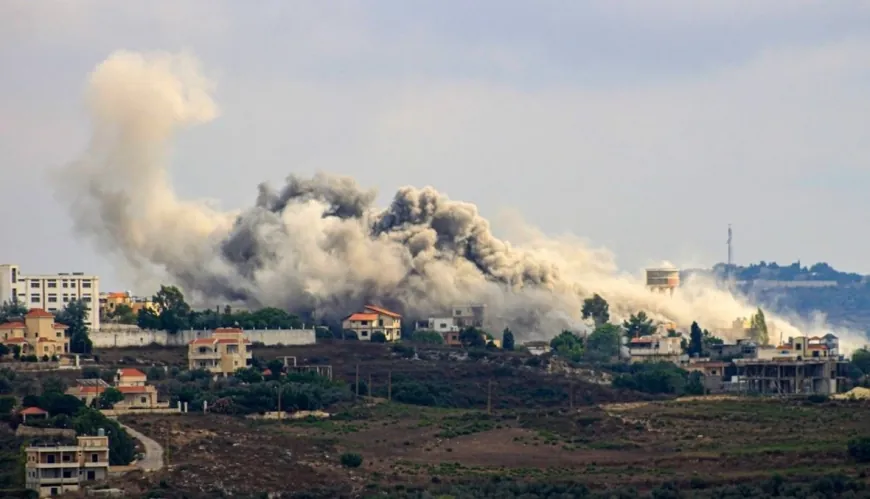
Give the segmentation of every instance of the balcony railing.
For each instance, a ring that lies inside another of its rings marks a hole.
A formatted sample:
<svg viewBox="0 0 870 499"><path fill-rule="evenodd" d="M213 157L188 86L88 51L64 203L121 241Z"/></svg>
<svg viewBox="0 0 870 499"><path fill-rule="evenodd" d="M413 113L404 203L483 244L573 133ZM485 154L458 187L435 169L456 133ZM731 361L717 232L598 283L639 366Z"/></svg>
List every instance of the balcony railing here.
<svg viewBox="0 0 870 499"><path fill-rule="evenodd" d="M214 351L206 352L201 352L198 351L189 353L189 358L194 359L220 359L221 355L219 352L212 352Z"/></svg>

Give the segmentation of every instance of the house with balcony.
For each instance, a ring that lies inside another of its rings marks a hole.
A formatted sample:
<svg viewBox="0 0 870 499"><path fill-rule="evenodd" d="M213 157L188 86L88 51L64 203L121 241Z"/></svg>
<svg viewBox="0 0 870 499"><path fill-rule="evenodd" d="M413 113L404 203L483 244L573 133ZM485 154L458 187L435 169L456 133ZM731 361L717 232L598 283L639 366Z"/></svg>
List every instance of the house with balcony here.
<svg viewBox="0 0 870 499"><path fill-rule="evenodd" d="M76 384L68 388L65 393L80 399L85 405L94 406L95 402L107 389L116 388L125 398L116 403L113 408L117 410L124 409L146 409L169 408L169 402L158 402L157 388L147 383L147 375L140 370L131 368L125 368L117 370L113 386L100 379L76 379Z"/></svg>
<svg viewBox="0 0 870 499"><path fill-rule="evenodd" d="M33 444L25 448L25 478L26 488L36 491L40 498L56 496L70 492L78 491L83 483L103 480L107 479L109 471L109 441L102 428L96 436L77 436L75 444L67 443Z"/></svg>
<svg viewBox="0 0 870 499"><path fill-rule="evenodd" d="M343 320L342 325L344 330L354 331L357 335L358 339L362 341L370 341L373 334L378 333L383 333L389 343L401 339L401 315L378 306L367 305L362 312L352 314Z"/></svg>
<svg viewBox="0 0 870 499"><path fill-rule="evenodd" d="M230 376L239 369L250 366L252 359L252 354L249 349L250 341L246 338L242 329L238 328L219 328L214 330L211 337L195 339L189 343L188 359L189 363L189 369L204 369L216 375Z"/></svg>
<svg viewBox="0 0 870 499"><path fill-rule="evenodd" d="M682 353L681 337L672 337L656 335L650 335L630 339L629 348L630 359L632 363L643 362L659 362L664 361L673 363L679 366Z"/></svg>
<svg viewBox="0 0 870 499"><path fill-rule="evenodd" d="M53 314L42 309L32 307L21 321L11 321L0 325L0 342L10 348L14 345L18 346L22 355L35 355L39 357L48 356L48 357L64 355L69 353L70 341L66 334L67 326L55 322Z"/></svg>

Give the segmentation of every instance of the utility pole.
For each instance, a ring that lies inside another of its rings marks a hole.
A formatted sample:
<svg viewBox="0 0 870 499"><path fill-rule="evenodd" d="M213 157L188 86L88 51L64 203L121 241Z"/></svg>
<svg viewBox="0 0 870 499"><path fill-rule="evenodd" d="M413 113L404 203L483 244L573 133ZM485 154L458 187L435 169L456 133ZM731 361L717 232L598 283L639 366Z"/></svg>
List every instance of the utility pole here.
<svg viewBox="0 0 870 499"><path fill-rule="evenodd" d="M391 401L391 392L392 382L391 371L388 371L388 401Z"/></svg>
<svg viewBox="0 0 870 499"><path fill-rule="evenodd" d="M368 390L368 395L370 399L372 395L372 375L370 372L368 379L368 385L367 383Z"/></svg>
<svg viewBox="0 0 870 499"><path fill-rule="evenodd" d="M487 407L487 414L491 414L492 410L492 382L491 378L488 382L488 386Z"/></svg>
<svg viewBox="0 0 870 499"><path fill-rule="evenodd" d="M278 392L277 397L277 405L278 417L279 419L283 419L283 414L281 408L281 404L282 388L279 384L277 388Z"/></svg>
<svg viewBox="0 0 870 499"><path fill-rule="evenodd" d="M356 364L356 368L355 387L355 392L357 399L359 396L359 364Z"/></svg>

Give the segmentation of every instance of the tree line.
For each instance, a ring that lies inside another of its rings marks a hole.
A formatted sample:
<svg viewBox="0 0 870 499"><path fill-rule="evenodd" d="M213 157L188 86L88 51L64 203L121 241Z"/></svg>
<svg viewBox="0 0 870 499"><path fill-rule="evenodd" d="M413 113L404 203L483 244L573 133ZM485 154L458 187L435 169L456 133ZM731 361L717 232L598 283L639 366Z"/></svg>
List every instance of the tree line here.
<svg viewBox="0 0 870 499"><path fill-rule="evenodd" d="M144 308L135 313L130 306L121 304L108 314L108 318L123 324L134 324L143 329L164 330L172 334L188 329L205 330L223 327L238 327L244 329L299 329L305 326L299 317L277 308L270 307L252 311L242 310L236 311L229 305L217 309L193 310L186 301L183 294L177 287L161 285L160 289L152 298L154 309Z"/></svg>

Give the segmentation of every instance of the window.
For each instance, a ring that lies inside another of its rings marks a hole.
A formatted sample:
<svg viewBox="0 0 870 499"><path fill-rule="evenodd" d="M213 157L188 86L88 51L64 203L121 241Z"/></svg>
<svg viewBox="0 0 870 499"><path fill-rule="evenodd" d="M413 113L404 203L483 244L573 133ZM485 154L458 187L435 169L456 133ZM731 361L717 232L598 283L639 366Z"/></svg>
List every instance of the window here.
<svg viewBox="0 0 870 499"><path fill-rule="evenodd" d="M57 496L58 494L58 488L54 487L53 486L50 490L50 495L53 496Z"/></svg>
<svg viewBox="0 0 870 499"><path fill-rule="evenodd" d="M368 332L366 331L362 331L361 334L362 337L368 337Z"/></svg>
<svg viewBox="0 0 870 499"><path fill-rule="evenodd" d="M456 316L460 316L461 314L461 310L456 310L455 313Z"/></svg>
<svg viewBox="0 0 870 499"><path fill-rule="evenodd" d="M143 404L147 403L147 398L145 397L141 397L140 400L141 403Z"/></svg>
<svg viewBox="0 0 870 499"><path fill-rule="evenodd" d="M36 280L32 280L30 284L30 287L33 288L40 288L40 282Z"/></svg>
<svg viewBox="0 0 870 499"><path fill-rule="evenodd" d="M57 295L55 294L49 294L47 300L50 303L56 303L57 301Z"/></svg>
<svg viewBox="0 0 870 499"><path fill-rule="evenodd" d="M361 326L366 326L368 325L368 321L360 321Z"/></svg>
<svg viewBox="0 0 870 499"><path fill-rule="evenodd" d="M91 457L91 461L94 462L94 463L99 461L99 455L95 453L92 453Z"/></svg>
<svg viewBox="0 0 870 499"><path fill-rule="evenodd" d="M82 281L81 282L81 287L84 288L91 288L91 281L89 280L84 280Z"/></svg>
<svg viewBox="0 0 870 499"><path fill-rule="evenodd" d="M55 462L55 456L51 454L50 454L46 456L46 462L50 464L54 464Z"/></svg>
<svg viewBox="0 0 870 499"><path fill-rule="evenodd" d="M91 297L89 296L83 296L82 299L82 301L86 303L90 303L91 301Z"/></svg>
<svg viewBox="0 0 870 499"><path fill-rule="evenodd" d="M57 281L55 280L48 280L47 283L47 287L50 288L57 288Z"/></svg>
<svg viewBox="0 0 870 499"><path fill-rule="evenodd" d="M68 282L67 280L63 280L62 283L62 287L64 288L68 288Z"/></svg>
<svg viewBox="0 0 870 499"><path fill-rule="evenodd" d="M34 294L36 293L32 294L31 293L31 297L30 301L34 303L39 303L41 300L41 296L38 294Z"/></svg>
<svg viewBox="0 0 870 499"><path fill-rule="evenodd" d="M95 480L95 472L93 471L88 471L87 474L87 480Z"/></svg>
<svg viewBox="0 0 870 499"><path fill-rule="evenodd" d="M11 281L13 284L17 283L17 269L15 268L14 267L11 271Z"/></svg>

